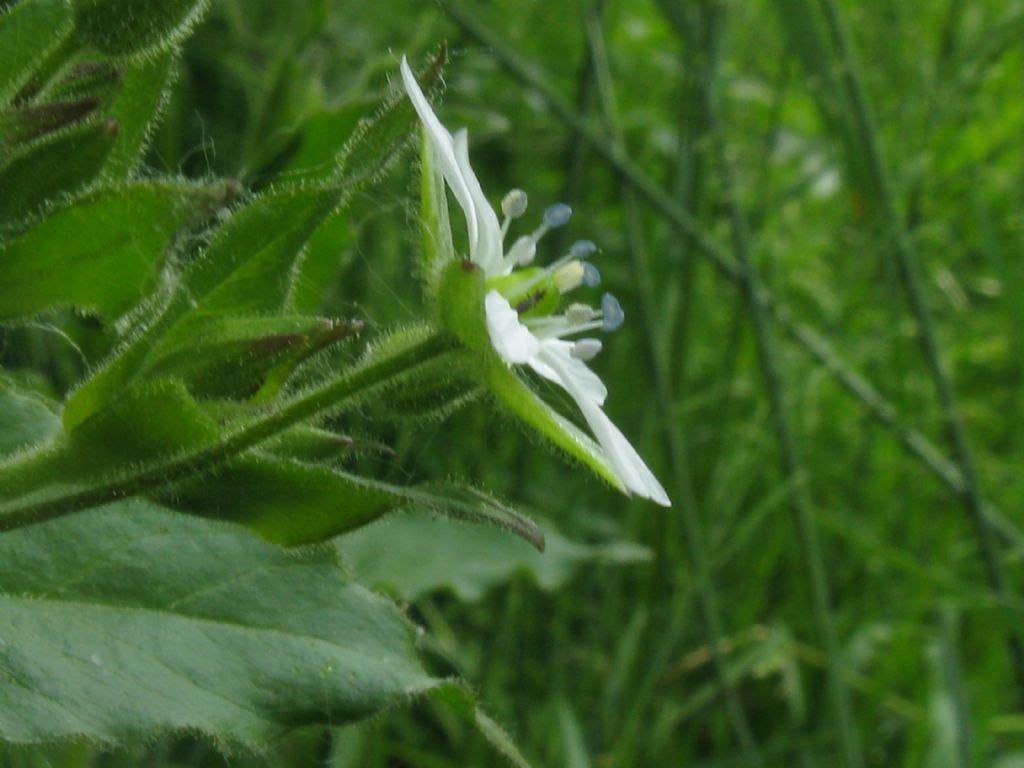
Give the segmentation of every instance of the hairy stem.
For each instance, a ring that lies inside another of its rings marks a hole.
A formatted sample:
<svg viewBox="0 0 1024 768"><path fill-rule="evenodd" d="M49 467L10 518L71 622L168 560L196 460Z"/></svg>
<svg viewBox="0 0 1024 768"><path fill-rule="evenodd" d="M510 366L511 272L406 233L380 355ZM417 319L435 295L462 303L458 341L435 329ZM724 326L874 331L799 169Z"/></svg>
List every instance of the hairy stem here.
<svg viewBox="0 0 1024 768"><path fill-rule="evenodd" d="M335 380L298 395L278 409L247 422L213 444L133 469L124 474L84 489L74 488L65 492L48 493L42 498L30 493L0 504L0 531L31 525L120 499L165 488L192 475L207 472L281 431L326 411L335 409L424 363L437 358L453 348L453 341L445 334L435 334L396 354L369 362L345 373ZM54 455L51 448L45 453L29 454L0 468L0 475L9 478L23 488L22 476L40 477L41 465Z"/></svg>

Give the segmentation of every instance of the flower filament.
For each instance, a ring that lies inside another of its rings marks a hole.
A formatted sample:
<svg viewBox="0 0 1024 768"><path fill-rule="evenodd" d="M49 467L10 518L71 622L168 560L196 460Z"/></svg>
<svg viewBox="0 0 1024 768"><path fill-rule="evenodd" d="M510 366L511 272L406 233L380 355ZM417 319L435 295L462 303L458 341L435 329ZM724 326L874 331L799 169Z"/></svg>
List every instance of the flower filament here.
<svg viewBox="0 0 1024 768"><path fill-rule="evenodd" d="M530 234L519 237L508 250L502 260L504 274L490 280L489 284L503 294L519 315L524 325L539 338L561 338L597 330L612 332L622 326L624 314L618 301L609 293L603 294L600 310L581 303L570 304L562 314L554 314L559 297L581 286L598 287L601 281L598 269L587 259L598 252L598 248L591 240L576 240L564 255L545 267L524 269L516 274L516 268L528 267L535 257L537 244L550 230L564 226L570 219L572 211L567 204L555 204L545 210L541 225ZM501 226L502 238L507 237L511 222L525 213L527 206L527 194L521 190L513 189L503 198L501 207L504 218ZM584 338L574 341L571 354L581 360L590 360L600 352L603 343L597 338Z"/></svg>

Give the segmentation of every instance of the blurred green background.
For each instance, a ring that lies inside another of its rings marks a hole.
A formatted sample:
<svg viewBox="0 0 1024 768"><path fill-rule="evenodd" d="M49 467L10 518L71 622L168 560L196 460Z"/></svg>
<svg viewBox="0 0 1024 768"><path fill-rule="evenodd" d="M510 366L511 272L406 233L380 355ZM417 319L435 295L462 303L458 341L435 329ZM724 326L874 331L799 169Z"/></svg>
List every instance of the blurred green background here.
<svg viewBox="0 0 1024 768"><path fill-rule="evenodd" d="M676 504L669 511L617 496L495 417L493 407L474 403L443 422L396 427L396 477L464 477L552 520L572 541L605 546L574 573L545 579L543 561L528 558L512 580L466 576L478 589L444 589L416 595L408 610L431 636L439 668L462 673L530 759L543 766L1024 766L1024 669L1013 664L1022 626L1024 298L1024 3L1007 0L777 0L761 3L691 0L496 0L479 3L218 0L186 46L172 100L148 157L151 168L193 177L226 176L257 188L272 175L282 147L299 140L308 163L348 134L357 115L395 81L401 53L421 62L446 40L450 57L438 111L448 128L468 126L474 167L494 204L512 186L528 191L536 219L545 205L567 201L576 211L572 223L541 243L549 260L577 237L598 242L604 287L619 297L628 319L593 365L609 386L608 411L656 471ZM476 735L413 706L352 728L297 735L261 756L222 756L214 745L183 737L107 754L83 746L7 754L10 764L377 766L491 766L498 760ZM405 163L316 235L305 268L333 276L334 290L304 297L338 315L363 315L374 329L414 320L424 312L415 275L417 182L413 152ZM50 372L59 389L81 373L70 366ZM444 561L455 575L465 552Z"/></svg>

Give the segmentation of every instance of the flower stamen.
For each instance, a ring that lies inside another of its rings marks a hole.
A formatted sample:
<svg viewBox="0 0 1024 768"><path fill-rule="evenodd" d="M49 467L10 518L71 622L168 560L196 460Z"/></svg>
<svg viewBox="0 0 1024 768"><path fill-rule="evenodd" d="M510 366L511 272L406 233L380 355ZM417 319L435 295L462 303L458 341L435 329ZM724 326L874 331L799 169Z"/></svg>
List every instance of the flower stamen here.
<svg viewBox="0 0 1024 768"><path fill-rule="evenodd" d="M522 190L517 188L509 191L502 200L501 207L504 218L501 227L502 240L506 236L512 220L518 218L524 214L527 208L528 202L528 195Z"/></svg>

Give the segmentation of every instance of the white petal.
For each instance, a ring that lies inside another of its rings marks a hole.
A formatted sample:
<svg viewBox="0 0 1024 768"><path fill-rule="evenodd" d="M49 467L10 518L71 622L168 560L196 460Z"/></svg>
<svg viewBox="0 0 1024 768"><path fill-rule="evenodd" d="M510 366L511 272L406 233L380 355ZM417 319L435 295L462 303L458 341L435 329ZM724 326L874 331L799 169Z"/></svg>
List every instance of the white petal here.
<svg viewBox="0 0 1024 768"><path fill-rule="evenodd" d="M527 364L539 351L540 341L524 326L518 321L518 314L498 291L492 290L485 296L485 309L486 323L492 344L501 358L511 364Z"/></svg>
<svg viewBox="0 0 1024 768"><path fill-rule="evenodd" d="M593 396L594 392L593 382L581 375L578 367L567 362L578 364L596 379L595 375L580 361L562 354L561 350L555 351L545 340L544 349L538 358L552 368L560 377L562 385L576 402L612 467L628 491L667 507L672 505L666 492L635 450L621 432L601 409L599 400Z"/></svg>
<svg viewBox="0 0 1024 768"><path fill-rule="evenodd" d="M642 497L647 498L662 506L671 507L671 502L666 492L657 479L622 433L602 410L596 404L580 402L581 409L595 437L606 453L609 460L626 487L631 491Z"/></svg>
<svg viewBox="0 0 1024 768"><path fill-rule="evenodd" d="M471 242L470 258L484 269L485 274L495 275L502 268L503 247L501 229L497 215L487 200L476 176L470 164L468 152L468 132L464 129L459 129L453 136L454 155L473 203L476 219L476 240Z"/></svg>
<svg viewBox="0 0 1024 768"><path fill-rule="evenodd" d="M572 355L574 342L557 339L542 339L539 352L534 362L539 362L556 372L556 376L550 376L537 369L535 365L531 364L542 375L569 389L563 381L571 378L575 386L585 397L601 406L607 397L607 389L599 377L581 360Z"/></svg>
<svg viewBox="0 0 1024 768"><path fill-rule="evenodd" d="M436 116L418 84L404 55L400 68L406 91L424 126L426 133L434 152L438 166L466 217L470 244L476 243L479 239L478 226L478 215L475 209L474 199L459 163L456 158L453 137Z"/></svg>

